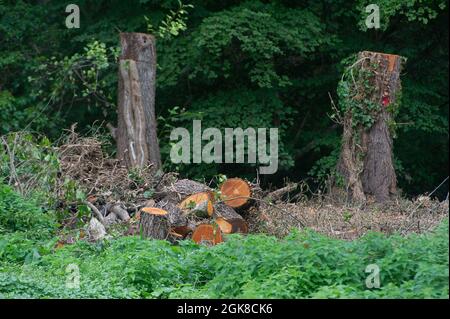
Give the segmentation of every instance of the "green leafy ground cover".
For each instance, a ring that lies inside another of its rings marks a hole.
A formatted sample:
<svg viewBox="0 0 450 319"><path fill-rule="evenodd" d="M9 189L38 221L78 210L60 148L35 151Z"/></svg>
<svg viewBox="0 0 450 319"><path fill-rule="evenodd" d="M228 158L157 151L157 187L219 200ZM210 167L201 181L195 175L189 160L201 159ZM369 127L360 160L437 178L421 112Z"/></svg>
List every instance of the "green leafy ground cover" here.
<svg viewBox="0 0 450 319"><path fill-rule="evenodd" d="M23 199L5 186L0 186L0 297L5 298L249 298L449 298L449 224L447 219L432 233L402 237L397 235L387 236L377 233L371 233L355 241L344 241L328 238L308 230L292 233L282 240L263 235L230 236L225 243L212 247L199 246L187 240L175 246L164 241L148 240L135 236L122 237L97 243L82 241L56 249L55 225L52 221L51 214L41 211L37 206ZM365 268L370 264L377 264L380 269L381 286L377 289L367 289ZM66 287L67 280L73 275L73 265L79 268L80 282L79 289ZM19 224L17 219L24 221Z"/></svg>

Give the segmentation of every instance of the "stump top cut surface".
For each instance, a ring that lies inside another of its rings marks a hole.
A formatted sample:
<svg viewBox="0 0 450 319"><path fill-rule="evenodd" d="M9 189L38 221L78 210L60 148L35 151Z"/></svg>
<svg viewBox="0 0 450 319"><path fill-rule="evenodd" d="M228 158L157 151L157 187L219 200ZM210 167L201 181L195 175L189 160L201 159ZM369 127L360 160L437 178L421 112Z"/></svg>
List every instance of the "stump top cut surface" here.
<svg viewBox="0 0 450 319"><path fill-rule="evenodd" d="M168 213L168 212L162 209L154 207L145 207L141 209L142 212L154 215L167 215Z"/></svg>
<svg viewBox="0 0 450 319"><path fill-rule="evenodd" d="M377 52L368 51L364 51L360 54L365 55L376 55L381 56L388 60L388 71L391 72L393 71L397 60L401 59L401 57L400 55L392 54Z"/></svg>
<svg viewBox="0 0 450 319"><path fill-rule="evenodd" d="M249 197L251 197L251 189L249 185L245 180L238 178L232 178L227 180L221 185L220 189L221 193L221 197L225 204L229 206L234 208L238 208L243 206L249 201Z"/></svg>

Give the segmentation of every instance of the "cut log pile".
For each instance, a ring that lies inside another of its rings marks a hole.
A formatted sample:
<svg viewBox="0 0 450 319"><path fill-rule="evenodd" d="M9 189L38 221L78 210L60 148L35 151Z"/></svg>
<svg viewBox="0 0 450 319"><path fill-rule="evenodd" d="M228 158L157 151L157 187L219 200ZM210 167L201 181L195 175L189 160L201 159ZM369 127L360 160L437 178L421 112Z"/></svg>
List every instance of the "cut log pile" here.
<svg viewBox="0 0 450 319"><path fill-rule="evenodd" d="M227 179L217 191L199 182L186 179L178 180L170 185L165 186L155 194L156 201L150 202L139 211L139 231L145 237L173 241L190 238L196 242L210 245L214 245L223 241L223 234L240 233L248 233L248 224L242 215L244 209L250 205L252 192L250 184L245 180L238 178Z"/></svg>
<svg viewBox="0 0 450 319"><path fill-rule="evenodd" d="M254 222L259 210L282 198L285 194L290 192L296 188L296 184L270 193L263 192L258 184L252 184L242 178L229 178L215 188L211 187L199 182L187 179L178 179L173 175L167 178L163 175L152 189L152 199L138 198L122 201L117 201L99 194L89 195L84 204L88 206L92 213L92 219L96 219L88 229L89 238L95 241L103 238L117 225L121 229L128 227L124 232L128 235L140 235L147 238L176 242L180 240L191 239L195 242L210 245L215 245L225 240L227 235L237 233L245 234L254 229Z"/></svg>

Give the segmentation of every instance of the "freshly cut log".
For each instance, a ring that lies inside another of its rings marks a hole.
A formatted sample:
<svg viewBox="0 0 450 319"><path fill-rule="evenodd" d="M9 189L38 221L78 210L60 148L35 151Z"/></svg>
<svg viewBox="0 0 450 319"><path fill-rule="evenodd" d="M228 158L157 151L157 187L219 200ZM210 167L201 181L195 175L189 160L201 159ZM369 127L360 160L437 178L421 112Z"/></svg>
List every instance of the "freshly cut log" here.
<svg viewBox="0 0 450 319"><path fill-rule="evenodd" d="M182 238L186 237L189 233L193 232L193 229L186 225L187 226L180 226L172 227L171 229L171 233Z"/></svg>
<svg viewBox="0 0 450 319"><path fill-rule="evenodd" d="M182 210L176 205L170 202L166 201L161 201L157 203L156 203L155 207L164 211L168 212L168 220L171 227L173 227L186 226L188 222L186 217L184 215Z"/></svg>
<svg viewBox="0 0 450 319"><path fill-rule="evenodd" d="M208 224L200 224L202 225L198 225L194 232L192 236L192 240L198 244L215 245L220 243L223 242L222 234L220 228L216 226Z"/></svg>
<svg viewBox="0 0 450 319"><path fill-rule="evenodd" d="M220 188L221 196L221 200L227 205L234 208L240 208L244 206L249 203L252 194L250 186L247 181L239 178L230 178L223 183Z"/></svg>
<svg viewBox="0 0 450 319"><path fill-rule="evenodd" d="M141 210L142 212L150 214L163 215L167 214L168 212L162 209L154 207L143 207Z"/></svg>
<svg viewBox="0 0 450 319"><path fill-rule="evenodd" d="M213 201L214 197L212 192L201 192L189 196L186 198L179 204L179 208L194 214L200 217L209 217L213 215L214 210Z"/></svg>
<svg viewBox="0 0 450 319"><path fill-rule="evenodd" d="M215 221L218 225L224 234L237 233L248 233L248 226L245 220L231 207L222 203L216 203L214 206L214 215Z"/></svg>
<svg viewBox="0 0 450 319"><path fill-rule="evenodd" d="M237 233L248 233L248 227L246 222L242 219L229 219L227 220L223 218L219 217L215 219L215 221L219 226L219 227L224 234Z"/></svg>
<svg viewBox="0 0 450 319"><path fill-rule="evenodd" d="M155 194L156 198L160 200L163 199L175 203L177 203L189 196L196 193L206 192L210 192L213 190L205 185L201 183L192 180L186 179L181 179L170 185L163 187L163 189Z"/></svg>
<svg viewBox="0 0 450 319"><path fill-rule="evenodd" d="M168 217L169 213L166 211L158 208L152 207L146 207L141 210L140 223L140 229L143 236L156 239L167 239L169 235L170 227Z"/></svg>

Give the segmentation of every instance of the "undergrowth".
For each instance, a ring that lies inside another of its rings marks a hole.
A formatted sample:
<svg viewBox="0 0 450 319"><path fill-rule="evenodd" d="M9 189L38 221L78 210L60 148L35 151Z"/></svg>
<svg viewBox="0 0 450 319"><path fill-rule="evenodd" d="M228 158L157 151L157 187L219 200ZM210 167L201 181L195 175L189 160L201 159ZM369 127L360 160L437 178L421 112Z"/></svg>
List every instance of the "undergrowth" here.
<svg viewBox="0 0 450 319"><path fill-rule="evenodd" d="M0 298L7 298L449 298L449 224L447 219L432 233L402 237L398 235L388 236L377 233L370 233L356 241L343 241L329 238L309 230L295 231L283 239L262 235L231 235L225 243L212 247L199 246L189 241L184 241L175 246L163 241L142 239L138 236L131 236L94 243L81 241L55 249L57 238L53 234L55 226L47 214L11 191L8 187L2 186L0 195ZM380 288L366 288L366 266L376 264L380 270ZM70 284L74 277L74 268L79 276L79 288ZM13 220L25 217L25 221L20 223Z"/></svg>

